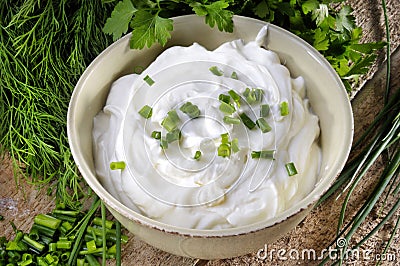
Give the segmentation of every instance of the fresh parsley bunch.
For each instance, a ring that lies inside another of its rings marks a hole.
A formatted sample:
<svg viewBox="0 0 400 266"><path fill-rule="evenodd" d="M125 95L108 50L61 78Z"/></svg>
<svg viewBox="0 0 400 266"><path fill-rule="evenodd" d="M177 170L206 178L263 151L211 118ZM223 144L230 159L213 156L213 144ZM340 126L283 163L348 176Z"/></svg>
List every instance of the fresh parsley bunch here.
<svg viewBox="0 0 400 266"><path fill-rule="evenodd" d="M205 18L205 23L212 27L217 26L220 31L232 32L234 27L232 18L234 14L256 18L278 25L292 32L308 42L324 55L342 79L347 89L351 91L351 81L356 81L360 75L367 73L377 56L376 51L385 46L385 42L359 43L362 36L362 29L357 26L350 6L343 4L344 0L202 0L198 1L190 0L148 0L144 1L134 0L121 0L115 4L115 8L106 22L103 29L105 33L112 35L115 41L132 28L132 35L129 46L133 49L140 49L150 46L155 43L165 44L171 36L170 34L173 29L173 22L170 17L194 13Z"/></svg>

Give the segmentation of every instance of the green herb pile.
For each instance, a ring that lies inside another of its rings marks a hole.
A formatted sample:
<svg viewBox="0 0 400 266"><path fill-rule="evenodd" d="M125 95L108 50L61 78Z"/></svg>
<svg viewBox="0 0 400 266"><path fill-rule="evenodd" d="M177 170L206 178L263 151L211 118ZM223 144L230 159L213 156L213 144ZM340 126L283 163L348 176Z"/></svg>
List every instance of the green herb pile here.
<svg viewBox="0 0 400 266"><path fill-rule="evenodd" d="M67 209L60 204L50 214L40 214L34 217L34 222L29 233L25 233L14 227L15 233L14 239L7 241L4 237L0 238L0 265L17 265L21 266L34 265L44 266L69 265L74 265L81 266L88 265L101 266L97 259L101 258L104 266L107 258L116 258L121 249L121 242L126 243L127 239L126 235L120 235L120 230L115 229L120 223L105 219L105 208L101 201L97 198L94 202L90 210L85 214L78 211ZM101 217L94 216L95 212L101 203L102 215Z"/></svg>
<svg viewBox="0 0 400 266"><path fill-rule="evenodd" d="M343 0L268 0L254 1L222 0L212 1L208 0L198 1L187 0L141 1L122 0L117 3L111 15L104 27L104 32L113 36L114 41L132 28L132 36L130 40L130 46L134 49L140 49L148 47L157 42L163 45L167 42L173 29L173 22L169 17L194 13L205 18L205 22L211 27L217 27L220 31L232 32L234 26L232 18L234 14L256 18L275 24L289 30L308 42L323 54L341 77L347 89L351 92L351 84L357 81L360 75L368 73L369 68L376 58L375 51L384 47L385 43L381 42L373 43L359 43L362 36L362 29L357 26L350 6L342 4Z"/></svg>
<svg viewBox="0 0 400 266"><path fill-rule="evenodd" d="M72 208L76 208L80 197L87 193L83 186L69 149L66 130L66 117L70 96L77 81L88 64L104 49L112 42L100 30L110 12L110 8L99 1L74 1L60 0L38 1L12 1L0 0L0 7L0 108L0 147L2 155L8 152L13 160L17 180L23 175L31 183L39 186L50 183L57 188L57 198Z"/></svg>

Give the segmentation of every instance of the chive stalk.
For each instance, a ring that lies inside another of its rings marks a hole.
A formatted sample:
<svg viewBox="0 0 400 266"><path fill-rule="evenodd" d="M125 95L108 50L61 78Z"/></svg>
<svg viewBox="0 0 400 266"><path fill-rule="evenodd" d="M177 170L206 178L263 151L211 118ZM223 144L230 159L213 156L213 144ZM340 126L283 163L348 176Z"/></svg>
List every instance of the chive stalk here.
<svg viewBox="0 0 400 266"><path fill-rule="evenodd" d="M230 103L230 96L225 94L220 94L218 98L220 100L218 101L224 102L228 104Z"/></svg>

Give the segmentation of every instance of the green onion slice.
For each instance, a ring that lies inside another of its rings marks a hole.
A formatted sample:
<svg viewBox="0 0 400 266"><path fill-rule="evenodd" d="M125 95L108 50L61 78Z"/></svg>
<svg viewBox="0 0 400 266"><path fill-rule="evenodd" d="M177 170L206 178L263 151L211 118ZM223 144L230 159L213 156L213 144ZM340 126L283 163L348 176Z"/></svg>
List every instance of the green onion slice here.
<svg viewBox="0 0 400 266"><path fill-rule="evenodd" d="M181 133L179 129L176 129L172 130L173 131L167 133L166 136L166 141L169 143L171 143L175 141L180 139L181 135Z"/></svg>
<svg viewBox="0 0 400 266"><path fill-rule="evenodd" d="M158 140L161 139L161 132L159 131L154 131L151 133L151 137Z"/></svg>
<svg viewBox="0 0 400 266"><path fill-rule="evenodd" d="M224 123L229 124L240 124L240 119L238 118L236 118L228 116L224 116L223 121Z"/></svg>
<svg viewBox="0 0 400 266"><path fill-rule="evenodd" d="M110 169L112 170L116 170L120 169L121 170L125 169L126 164L125 163L124 161L119 161L115 162L111 162L110 165Z"/></svg>
<svg viewBox="0 0 400 266"><path fill-rule="evenodd" d="M197 105L195 105L190 102L186 102L185 104L180 107L180 109L183 113L187 114L190 118L196 118L200 116L200 110Z"/></svg>
<svg viewBox="0 0 400 266"><path fill-rule="evenodd" d="M267 104L262 104L260 107L260 116L263 117L267 117L269 115L270 109L269 105Z"/></svg>
<svg viewBox="0 0 400 266"><path fill-rule="evenodd" d="M241 98L239 94L238 94L233 90L229 90L228 93L232 98L237 105L239 108L240 106L240 102Z"/></svg>
<svg viewBox="0 0 400 266"><path fill-rule="evenodd" d="M230 103L230 97L229 95L221 94L220 94L218 98L221 102L224 102L228 104Z"/></svg>
<svg viewBox="0 0 400 266"><path fill-rule="evenodd" d="M142 79L150 86L151 86L156 82L148 75L147 75Z"/></svg>
<svg viewBox="0 0 400 266"><path fill-rule="evenodd" d="M216 66L213 66L208 69L213 73L213 74L217 76L221 76L223 75L223 71L221 70Z"/></svg>
<svg viewBox="0 0 400 266"><path fill-rule="evenodd" d="M200 160L202 154L201 151L197 150L195 153L194 158L196 160Z"/></svg>
<svg viewBox="0 0 400 266"><path fill-rule="evenodd" d="M231 148L229 144L223 143L218 147L218 156L225 157L229 157L231 153Z"/></svg>
<svg viewBox="0 0 400 266"><path fill-rule="evenodd" d="M293 176L297 174L298 174L298 172L293 162L288 162L290 163L285 164L285 167L287 172L289 176Z"/></svg>
<svg viewBox="0 0 400 266"><path fill-rule="evenodd" d="M147 119L151 117L152 115L152 108L150 106L146 105L144 106L140 109L138 113L143 117Z"/></svg>
<svg viewBox="0 0 400 266"><path fill-rule="evenodd" d="M235 153L239 151L240 150L238 142L238 138L234 138L233 140L232 138L231 145L232 151Z"/></svg>
<svg viewBox="0 0 400 266"><path fill-rule="evenodd" d="M251 130L252 129L257 125L244 113L240 113L242 114L239 114L239 116L244 124L245 124L245 126Z"/></svg>
<svg viewBox="0 0 400 266"><path fill-rule="evenodd" d="M223 112L223 113L230 114L234 113L236 111L235 107L230 104L223 102L222 101L219 107L219 110Z"/></svg>
<svg viewBox="0 0 400 266"><path fill-rule="evenodd" d="M234 79L238 80L238 76L236 72L234 70L231 75L231 78Z"/></svg>
<svg viewBox="0 0 400 266"><path fill-rule="evenodd" d="M254 159L274 159L274 155L275 151L273 150L263 150L261 151L252 151L251 153L251 157Z"/></svg>
<svg viewBox="0 0 400 266"><path fill-rule="evenodd" d="M289 107L288 102L284 101L285 102L281 102L280 106L280 110L281 116L287 116L289 113Z"/></svg>
<svg viewBox="0 0 400 266"><path fill-rule="evenodd" d="M165 117L161 123L162 126L169 132L170 132L177 128L178 125L180 121L179 115L178 117L176 110L173 109L168 112L166 117Z"/></svg>
<svg viewBox="0 0 400 266"><path fill-rule="evenodd" d="M168 143L166 139L167 138L161 138L160 143L160 147L163 149L167 149L168 147Z"/></svg>
<svg viewBox="0 0 400 266"><path fill-rule="evenodd" d="M272 128L270 126L264 118L260 118L258 119L257 119L256 123L257 125L263 133L267 133L267 132L271 131Z"/></svg>
<svg viewBox="0 0 400 266"><path fill-rule="evenodd" d="M229 144L229 134L227 133L223 133L225 134L221 134L221 143L224 144Z"/></svg>

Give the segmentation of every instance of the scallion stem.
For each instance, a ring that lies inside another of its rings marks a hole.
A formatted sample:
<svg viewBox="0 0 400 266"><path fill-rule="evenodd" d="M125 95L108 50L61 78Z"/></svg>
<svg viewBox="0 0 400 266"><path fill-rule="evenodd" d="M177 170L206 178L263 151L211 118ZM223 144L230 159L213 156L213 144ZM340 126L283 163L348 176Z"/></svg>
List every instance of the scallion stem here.
<svg viewBox="0 0 400 266"><path fill-rule="evenodd" d="M208 69L212 72L210 73L212 73L217 76L221 76L223 75L223 71L221 70L216 66L213 66Z"/></svg>

